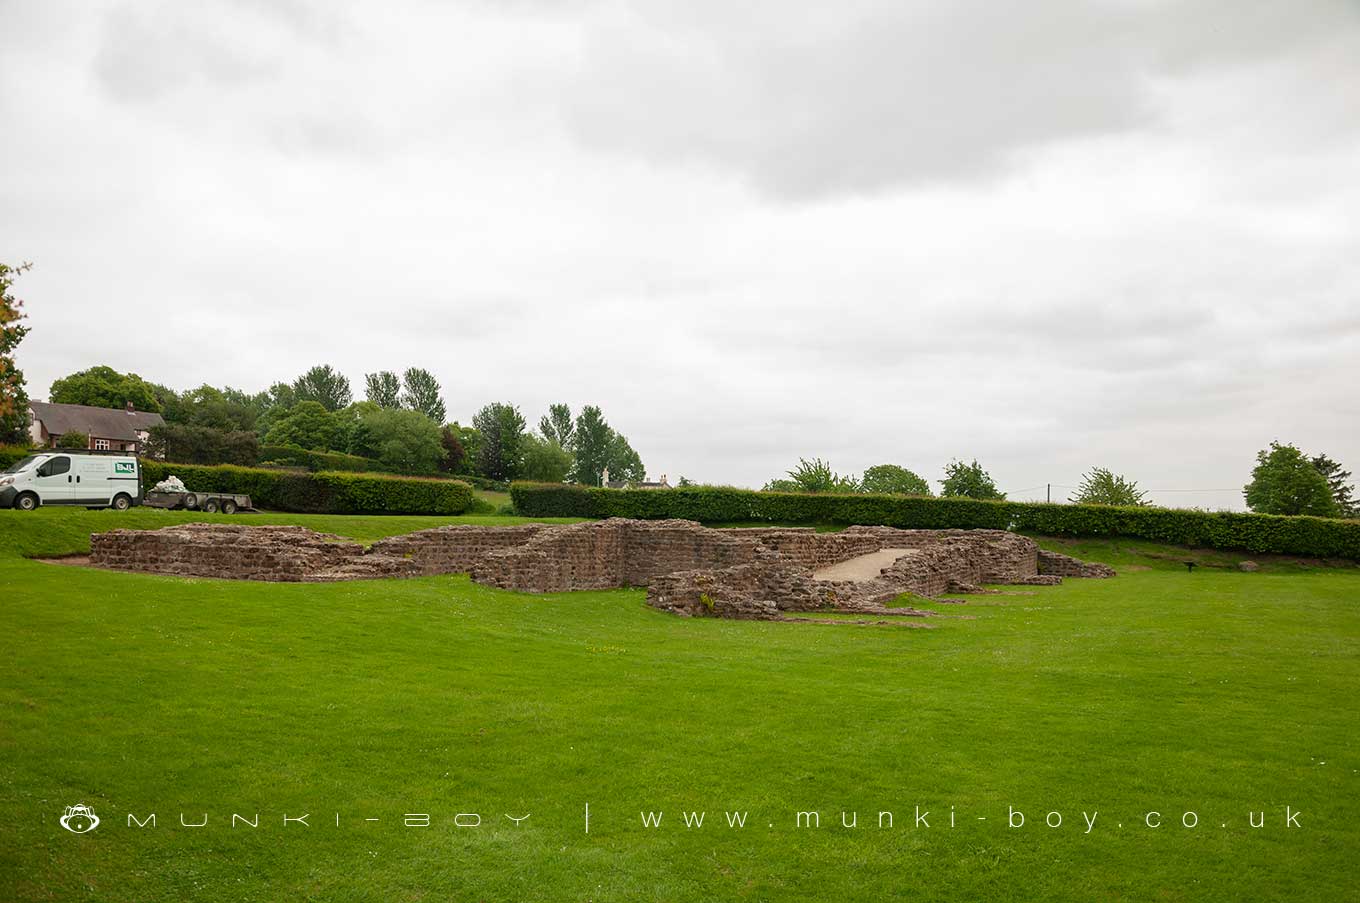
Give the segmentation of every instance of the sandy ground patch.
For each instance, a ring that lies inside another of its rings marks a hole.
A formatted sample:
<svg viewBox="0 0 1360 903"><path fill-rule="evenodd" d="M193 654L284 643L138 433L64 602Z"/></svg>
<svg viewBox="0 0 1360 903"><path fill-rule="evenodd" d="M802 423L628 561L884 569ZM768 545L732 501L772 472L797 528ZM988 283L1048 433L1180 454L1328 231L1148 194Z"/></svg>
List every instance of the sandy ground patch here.
<svg viewBox="0 0 1360 903"><path fill-rule="evenodd" d="M915 550L899 548L887 548L844 561L814 572L814 578L818 580L849 581L863 581L872 580L880 576L881 572L903 556L916 554Z"/></svg>

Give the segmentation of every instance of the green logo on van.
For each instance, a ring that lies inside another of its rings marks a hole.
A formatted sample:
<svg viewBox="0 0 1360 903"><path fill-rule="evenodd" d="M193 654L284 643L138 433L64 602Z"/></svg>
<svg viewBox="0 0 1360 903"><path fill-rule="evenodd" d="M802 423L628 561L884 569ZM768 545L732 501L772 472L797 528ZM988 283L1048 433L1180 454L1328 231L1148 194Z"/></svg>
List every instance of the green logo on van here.
<svg viewBox="0 0 1360 903"><path fill-rule="evenodd" d="M114 462L114 472L120 474L130 474L135 472L135 465L131 462Z"/></svg>

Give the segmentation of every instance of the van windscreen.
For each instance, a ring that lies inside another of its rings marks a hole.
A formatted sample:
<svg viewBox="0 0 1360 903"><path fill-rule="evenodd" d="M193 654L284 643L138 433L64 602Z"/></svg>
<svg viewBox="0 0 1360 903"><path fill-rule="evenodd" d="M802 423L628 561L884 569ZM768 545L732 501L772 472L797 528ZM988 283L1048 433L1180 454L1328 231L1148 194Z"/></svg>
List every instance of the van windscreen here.
<svg viewBox="0 0 1360 903"><path fill-rule="evenodd" d="M3 473L17 473L25 469L37 460L37 456L28 456L16 462L8 468L3 471Z"/></svg>

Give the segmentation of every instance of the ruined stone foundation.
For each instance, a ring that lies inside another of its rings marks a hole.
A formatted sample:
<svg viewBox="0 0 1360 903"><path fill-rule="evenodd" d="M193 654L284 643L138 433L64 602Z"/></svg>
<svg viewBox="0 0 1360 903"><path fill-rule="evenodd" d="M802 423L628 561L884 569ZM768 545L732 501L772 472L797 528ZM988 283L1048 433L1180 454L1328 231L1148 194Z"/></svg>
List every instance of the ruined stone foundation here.
<svg viewBox="0 0 1360 903"><path fill-rule="evenodd" d="M174 575L279 581L317 582L365 578L469 573L475 582L518 591L545 592L646 586L648 605L680 615L779 620L787 612L834 610L879 614L923 614L884 605L906 592L930 598L948 592L978 592L982 584L1053 584L1065 577L1110 577L1114 570L1041 550L1029 538L998 530L912 530L859 526L836 533L818 533L809 528L711 529L689 520L609 520L566 525L533 524L509 527L447 526L384 539L369 547L300 527L192 524L151 531L118 530L92 535L92 565Z"/></svg>

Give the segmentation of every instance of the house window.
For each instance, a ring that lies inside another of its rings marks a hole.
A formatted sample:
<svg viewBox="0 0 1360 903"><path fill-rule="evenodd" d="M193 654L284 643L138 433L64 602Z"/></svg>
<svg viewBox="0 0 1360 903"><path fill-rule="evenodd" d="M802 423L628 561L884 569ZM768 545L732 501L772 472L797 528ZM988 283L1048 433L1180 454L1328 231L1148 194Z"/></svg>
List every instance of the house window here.
<svg viewBox="0 0 1360 903"><path fill-rule="evenodd" d="M110 444L109 440L96 438L94 441L94 450L110 450Z"/></svg>

